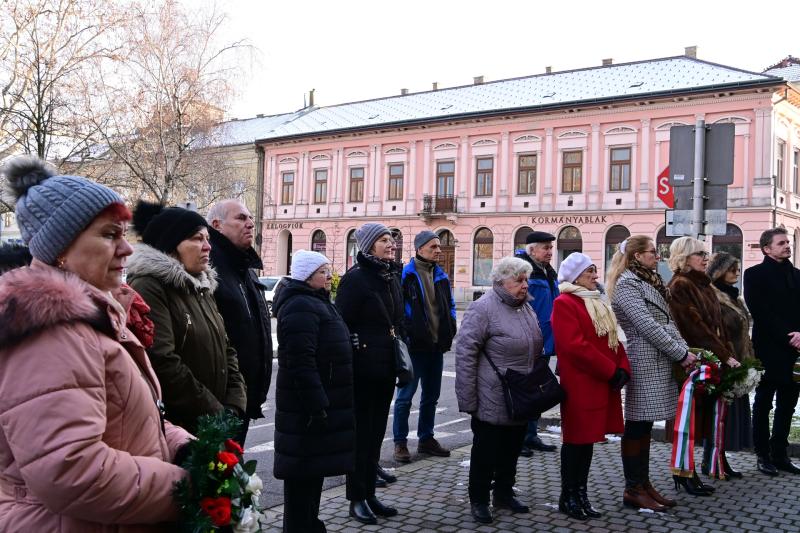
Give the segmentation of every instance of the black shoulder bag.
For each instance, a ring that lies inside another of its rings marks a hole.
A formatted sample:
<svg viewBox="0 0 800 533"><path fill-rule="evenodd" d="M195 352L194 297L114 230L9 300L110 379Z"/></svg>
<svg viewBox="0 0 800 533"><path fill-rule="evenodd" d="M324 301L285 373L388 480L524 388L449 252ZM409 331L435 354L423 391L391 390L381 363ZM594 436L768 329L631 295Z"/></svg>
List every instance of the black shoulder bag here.
<svg viewBox="0 0 800 533"><path fill-rule="evenodd" d="M503 375L489 356L484 350L485 356L497 375L502 385L507 412L510 419L517 421L525 421L538 418L545 411L562 402L565 397L565 392L548 366L548 360L538 356L534 362L534 368L530 373L524 374L508 368Z"/></svg>
<svg viewBox="0 0 800 533"><path fill-rule="evenodd" d="M401 338L396 336L393 325L389 333L393 340L393 344L395 359L395 365L397 381L396 387L401 388L414 381L414 371L412 361L406 344Z"/></svg>

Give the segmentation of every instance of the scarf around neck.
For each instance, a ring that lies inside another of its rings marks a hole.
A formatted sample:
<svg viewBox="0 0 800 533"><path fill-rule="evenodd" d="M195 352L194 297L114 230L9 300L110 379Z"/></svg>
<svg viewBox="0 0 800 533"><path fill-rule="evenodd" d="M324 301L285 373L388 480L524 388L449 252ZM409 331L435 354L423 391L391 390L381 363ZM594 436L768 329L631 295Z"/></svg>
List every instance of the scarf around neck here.
<svg viewBox="0 0 800 533"><path fill-rule="evenodd" d="M616 351L619 345L619 341L617 331L617 322L614 314L604 295L598 290L589 290L584 287L567 282L562 282L559 286L559 291L563 294L572 294L582 299L594 326L596 334L600 337L607 336L608 347Z"/></svg>
<svg viewBox="0 0 800 533"><path fill-rule="evenodd" d="M527 291L525 297L521 298L517 298L511 295L503 286L502 282L493 282L493 289L500 299L507 305L514 307L518 307L529 302L533 299Z"/></svg>
<svg viewBox="0 0 800 533"><path fill-rule="evenodd" d="M664 299L666 301L668 297L667 289L660 274L657 271L646 268L635 259L633 259L629 262L628 269L635 275L655 288L661 295Z"/></svg>

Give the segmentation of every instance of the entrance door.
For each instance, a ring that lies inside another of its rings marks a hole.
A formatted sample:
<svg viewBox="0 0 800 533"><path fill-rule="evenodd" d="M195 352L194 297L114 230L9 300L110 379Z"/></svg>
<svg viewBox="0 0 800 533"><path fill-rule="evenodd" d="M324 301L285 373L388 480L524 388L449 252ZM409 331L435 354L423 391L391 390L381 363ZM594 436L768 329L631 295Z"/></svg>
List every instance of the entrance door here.
<svg viewBox="0 0 800 533"><path fill-rule="evenodd" d="M441 243L442 257L439 264L448 276L452 286L453 282L455 255L455 241L451 232L447 230L441 230L438 235Z"/></svg>

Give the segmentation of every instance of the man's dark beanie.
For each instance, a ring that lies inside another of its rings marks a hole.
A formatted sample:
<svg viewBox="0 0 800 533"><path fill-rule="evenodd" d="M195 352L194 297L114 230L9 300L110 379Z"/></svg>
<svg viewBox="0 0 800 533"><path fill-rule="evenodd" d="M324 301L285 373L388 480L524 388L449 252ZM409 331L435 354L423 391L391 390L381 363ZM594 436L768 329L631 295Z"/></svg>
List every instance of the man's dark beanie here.
<svg viewBox="0 0 800 533"><path fill-rule="evenodd" d="M141 237L144 243L158 250L168 254L174 252L179 244L184 240L190 237L201 228L208 227L207 221L197 212L177 207L171 207L167 208L159 204L155 204L143 201L139 201L133 213L133 227Z"/></svg>
<svg viewBox="0 0 800 533"><path fill-rule="evenodd" d="M414 240L414 246L415 250L419 250L423 246L432 240L439 237L435 233L429 230L424 230L417 234Z"/></svg>

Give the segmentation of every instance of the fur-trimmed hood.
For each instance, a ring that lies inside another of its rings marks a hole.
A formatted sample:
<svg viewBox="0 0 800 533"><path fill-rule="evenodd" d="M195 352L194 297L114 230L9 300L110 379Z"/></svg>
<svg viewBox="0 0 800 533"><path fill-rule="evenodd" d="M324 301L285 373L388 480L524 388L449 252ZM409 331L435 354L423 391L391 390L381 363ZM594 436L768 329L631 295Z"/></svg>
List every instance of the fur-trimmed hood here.
<svg viewBox="0 0 800 533"><path fill-rule="evenodd" d="M115 322L120 325L125 323L124 312L121 305L113 300L111 296L89 285L76 275L39 262L34 260L33 266L19 268L0 276L0 346L8 346L31 334L65 322L82 321L98 326L112 327Z"/></svg>
<svg viewBox="0 0 800 533"><path fill-rule="evenodd" d="M127 262L128 280L141 276L152 276L165 285L173 287L183 292L192 293L198 293L208 289L212 294L216 289L218 284L215 270L211 268L197 276L191 275L177 259L145 244L137 244L134 248L134 252Z"/></svg>

